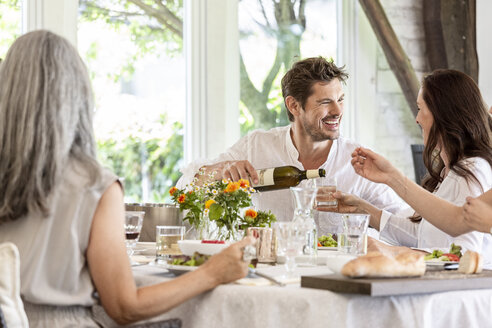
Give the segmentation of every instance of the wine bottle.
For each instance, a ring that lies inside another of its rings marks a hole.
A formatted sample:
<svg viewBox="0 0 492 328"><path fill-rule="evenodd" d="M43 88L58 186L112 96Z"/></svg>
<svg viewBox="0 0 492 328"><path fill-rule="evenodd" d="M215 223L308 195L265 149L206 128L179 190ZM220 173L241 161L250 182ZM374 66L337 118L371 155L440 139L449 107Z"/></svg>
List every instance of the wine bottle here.
<svg viewBox="0 0 492 328"><path fill-rule="evenodd" d="M293 166L283 166L279 167L257 170L259 181L257 184L253 184L254 189L261 192L266 191L277 190L297 186L302 180L322 177L326 174L324 169L308 170L301 170Z"/></svg>

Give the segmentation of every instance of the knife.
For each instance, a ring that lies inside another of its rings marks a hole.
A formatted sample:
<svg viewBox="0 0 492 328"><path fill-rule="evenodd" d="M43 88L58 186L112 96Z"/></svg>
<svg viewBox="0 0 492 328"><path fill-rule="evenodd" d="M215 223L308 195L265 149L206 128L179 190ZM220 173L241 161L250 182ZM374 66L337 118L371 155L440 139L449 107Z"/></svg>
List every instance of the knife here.
<svg viewBox="0 0 492 328"><path fill-rule="evenodd" d="M256 269L249 267L249 273L252 274L253 274L266 279L281 287L285 287L286 285L285 283L281 282L273 277L266 274L261 273L256 270Z"/></svg>

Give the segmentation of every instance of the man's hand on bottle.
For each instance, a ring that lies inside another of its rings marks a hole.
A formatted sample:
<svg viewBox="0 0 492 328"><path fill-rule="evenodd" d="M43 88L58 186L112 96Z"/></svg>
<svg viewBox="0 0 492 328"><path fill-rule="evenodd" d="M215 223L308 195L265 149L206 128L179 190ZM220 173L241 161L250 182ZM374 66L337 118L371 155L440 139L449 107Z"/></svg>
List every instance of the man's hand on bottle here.
<svg viewBox="0 0 492 328"><path fill-rule="evenodd" d="M205 176L214 173L214 180L226 179L230 179L233 181L237 181L240 179L245 179L257 185L259 179L256 171L249 161L245 160L241 160L239 161L226 161L220 162L215 164L202 167L205 171Z"/></svg>

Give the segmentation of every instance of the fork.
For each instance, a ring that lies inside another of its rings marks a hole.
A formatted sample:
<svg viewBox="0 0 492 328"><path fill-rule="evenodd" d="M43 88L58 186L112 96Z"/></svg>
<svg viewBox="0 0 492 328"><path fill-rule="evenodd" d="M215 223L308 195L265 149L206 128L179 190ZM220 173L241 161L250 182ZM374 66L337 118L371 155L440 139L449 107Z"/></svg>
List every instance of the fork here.
<svg viewBox="0 0 492 328"><path fill-rule="evenodd" d="M249 269L249 273L252 274L253 274L266 279L281 287L285 287L286 285L286 284L280 281L269 275L258 272L257 270L250 267Z"/></svg>

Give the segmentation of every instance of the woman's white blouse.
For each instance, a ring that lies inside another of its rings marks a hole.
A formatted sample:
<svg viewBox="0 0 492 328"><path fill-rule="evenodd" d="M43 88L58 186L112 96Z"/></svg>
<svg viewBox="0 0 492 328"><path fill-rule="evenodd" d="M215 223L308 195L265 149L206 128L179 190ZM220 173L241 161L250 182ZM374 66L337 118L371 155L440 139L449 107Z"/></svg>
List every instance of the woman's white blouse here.
<svg viewBox="0 0 492 328"><path fill-rule="evenodd" d="M409 220L408 217L413 215L413 209L408 209L392 216L385 222L381 222L380 232L380 238L385 241L395 245L401 245L429 251L436 249L440 249L447 252L452 242L463 247L463 252L467 250L472 250L481 253L484 258L484 268L492 268L492 235L479 232L472 232L461 235L457 237L453 237L440 230L423 218L421 222L415 223ZM471 158L464 161L479 181L480 185L473 179L468 181L464 178L451 171L442 182L437 190L434 194L461 207L464 204L468 196L475 197L492 188L492 169L488 162L481 158ZM449 224L453 224L452 218L449 218Z"/></svg>

